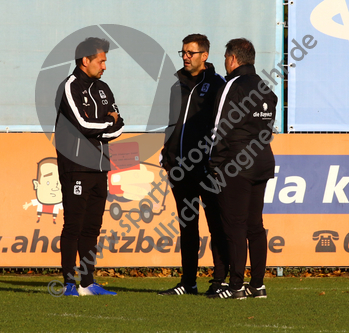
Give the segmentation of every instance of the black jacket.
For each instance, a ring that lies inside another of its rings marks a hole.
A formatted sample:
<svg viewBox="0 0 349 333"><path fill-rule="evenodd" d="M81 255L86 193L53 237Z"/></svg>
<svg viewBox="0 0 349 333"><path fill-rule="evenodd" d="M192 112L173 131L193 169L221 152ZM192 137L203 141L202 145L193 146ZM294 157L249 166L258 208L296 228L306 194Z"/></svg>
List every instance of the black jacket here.
<svg viewBox="0 0 349 333"><path fill-rule="evenodd" d="M179 165L177 158L188 158L188 153L193 149L199 149L202 153L203 158L195 164L188 160L188 165L202 165L207 162L208 156L204 136L210 136L210 130L213 124L213 111L215 98L218 90L225 82L223 78L215 72L214 66L210 63L206 63L206 70L202 71L199 75L194 77L183 68L176 73L178 80L171 88L170 105L169 124L165 131L165 140L164 147L160 156L160 164L168 171L175 166ZM191 157L197 161L199 160L199 153L194 153Z"/></svg>
<svg viewBox="0 0 349 333"><path fill-rule="evenodd" d="M238 169L240 175L246 178L256 181L261 181L274 177L274 169L275 163L273 154L269 143L272 138L272 134L273 124L275 120L277 97L262 80L256 73L253 65L242 65L236 69L226 77L227 83L222 87L217 95L215 106L215 124L216 134L212 148L209 165L212 170L216 167L223 171L226 165L233 160L236 162L227 169L231 175ZM225 101L221 110L221 114L217 116L219 109L219 104ZM227 93L225 99L223 93Z"/></svg>
<svg viewBox="0 0 349 333"><path fill-rule="evenodd" d="M79 171L85 172L110 171L110 166L108 144L109 141L121 135L123 127L123 121L120 116L115 124L114 117L108 115L108 112L118 111L113 94L107 84L98 79L91 78L79 68L77 66L74 71L60 87L57 92L56 103L58 110L56 122L55 137L58 163L59 173Z"/></svg>

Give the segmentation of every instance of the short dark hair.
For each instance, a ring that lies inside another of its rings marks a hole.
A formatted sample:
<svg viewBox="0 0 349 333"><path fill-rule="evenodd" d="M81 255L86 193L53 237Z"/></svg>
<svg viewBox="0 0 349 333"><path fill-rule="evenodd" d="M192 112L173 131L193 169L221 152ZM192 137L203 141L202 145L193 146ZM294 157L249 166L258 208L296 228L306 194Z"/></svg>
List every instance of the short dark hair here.
<svg viewBox="0 0 349 333"><path fill-rule="evenodd" d="M226 54L229 55L234 55L237 59L239 65L245 65L249 64L253 65L255 62L255 50L253 44L248 40L244 38L239 38L237 39L233 39L229 41L226 45Z"/></svg>
<svg viewBox="0 0 349 333"><path fill-rule="evenodd" d="M110 45L109 41L95 37L90 37L88 38L87 38L82 42L78 45L75 51L75 62L77 66L81 66L83 57L86 57L91 61L95 58L99 52L97 51L102 51L106 53L109 51L109 47Z"/></svg>
<svg viewBox="0 0 349 333"><path fill-rule="evenodd" d="M201 51L204 51L209 53L210 45L210 43L206 35L198 34L192 34L187 36L182 40L183 44L187 44L193 42L197 43Z"/></svg>

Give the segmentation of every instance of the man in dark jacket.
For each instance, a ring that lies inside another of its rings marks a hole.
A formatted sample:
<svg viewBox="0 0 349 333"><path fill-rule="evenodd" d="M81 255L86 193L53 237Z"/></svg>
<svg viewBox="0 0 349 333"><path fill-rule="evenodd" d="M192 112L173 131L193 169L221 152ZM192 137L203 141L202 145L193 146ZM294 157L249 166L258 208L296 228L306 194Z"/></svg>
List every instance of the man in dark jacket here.
<svg viewBox="0 0 349 333"><path fill-rule="evenodd" d="M275 160L270 145L277 101L276 96L256 73L254 68L255 52L252 43L245 39L233 39L226 44L225 63L227 74L227 82L217 95L215 125L212 137L210 167L216 179L212 178L215 188L221 187L218 196L224 230L228 240L230 272L230 280L229 287L210 297L233 298L266 297L266 290L263 281L266 265L267 243L266 234L263 225L262 213L264 202L264 192L268 179L274 177ZM251 281L248 285L243 284L247 253L247 243L248 239L251 268Z"/></svg>
<svg viewBox="0 0 349 333"><path fill-rule="evenodd" d="M108 153L108 141L117 137L122 133L123 121L119 114L113 95L107 84L99 80L106 68L106 54L109 49L109 41L91 37L77 45L75 57L77 66L74 71L61 86L57 94L56 103L58 110L56 125L56 144L59 176L62 187L64 216L64 223L61 238L61 255L64 283L64 295L69 296L90 295L116 295L116 293L107 291L93 281L93 277L97 240L100 232L107 194L107 173L110 169L110 163ZM77 292L74 276L77 252L80 258L81 282Z"/></svg>
<svg viewBox="0 0 349 333"><path fill-rule="evenodd" d="M211 236L211 244L215 269L212 284L207 293L215 292L224 282L228 268L225 242L221 240L224 234L221 224L216 196L210 191L205 190L198 185L202 181L208 182L206 177L207 169L208 151L204 136L209 136L213 123L213 107L217 91L224 83L224 79L216 73L212 64L206 62L208 57L210 44L206 36L199 34L192 34L183 39L183 46L179 54L183 61L184 67L177 72L178 80L171 89L169 125L165 132L165 140L164 147L160 156L160 163L168 173L171 186L176 203L180 223L181 241L181 253L183 272L181 282L173 288L159 293L161 295L197 294L196 279L198 264L198 253L200 241L198 225L200 205L204 208Z"/></svg>

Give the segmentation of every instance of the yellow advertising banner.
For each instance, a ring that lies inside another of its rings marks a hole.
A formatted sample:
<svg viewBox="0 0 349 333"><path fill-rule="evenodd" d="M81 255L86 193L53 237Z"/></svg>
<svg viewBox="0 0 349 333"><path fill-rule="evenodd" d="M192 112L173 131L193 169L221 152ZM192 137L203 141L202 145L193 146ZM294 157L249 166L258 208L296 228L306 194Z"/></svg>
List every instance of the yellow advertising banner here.
<svg viewBox="0 0 349 333"><path fill-rule="evenodd" d="M265 197L264 220L268 241L268 255L267 266L348 266L349 252L349 225L346 220L349 212L349 156L349 136L344 134L280 134L275 136L272 145L276 161L275 178L268 182ZM158 158L164 138L163 134L124 134L109 145L113 166L108 175L108 195L99 243L97 267L133 267L146 266L151 267L180 266L179 226L175 203L165 172L159 167ZM56 161L56 152L49 135L34 133L1 133L0 138L1 166L0 181L2 186L0 220L0 267L60 267L60 235L63 223L63 210ZM203 211L200 207L200 229L201 243L199 253L199 266L212 266L212 257L210 249L210 237Z"/></svg>

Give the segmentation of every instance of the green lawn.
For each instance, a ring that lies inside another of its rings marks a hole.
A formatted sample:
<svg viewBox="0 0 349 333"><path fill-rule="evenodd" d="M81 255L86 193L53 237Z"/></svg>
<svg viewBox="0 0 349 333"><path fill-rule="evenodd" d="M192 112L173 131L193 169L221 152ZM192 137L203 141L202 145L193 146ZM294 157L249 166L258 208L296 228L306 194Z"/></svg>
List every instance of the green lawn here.
<svg viewBox="0 0 349 333"><path fill-rule="evenodd" d="M268 294L268 299L250 299L244 300L222 299L208 299L202 295L208 287L208 278L198 278L199 297L190 295L166 297L157 295L158 290L171 288L180 280L176 278L97 278L98 283L108 283L105 287L118 293L116 296L54 297L49 294L47 286L51 280L63 280L54 276L14 276L2 275L0 279L0 332L207 332L349 332L349 279L341 277L333 278L270 278L265 280Z"/></svg>

